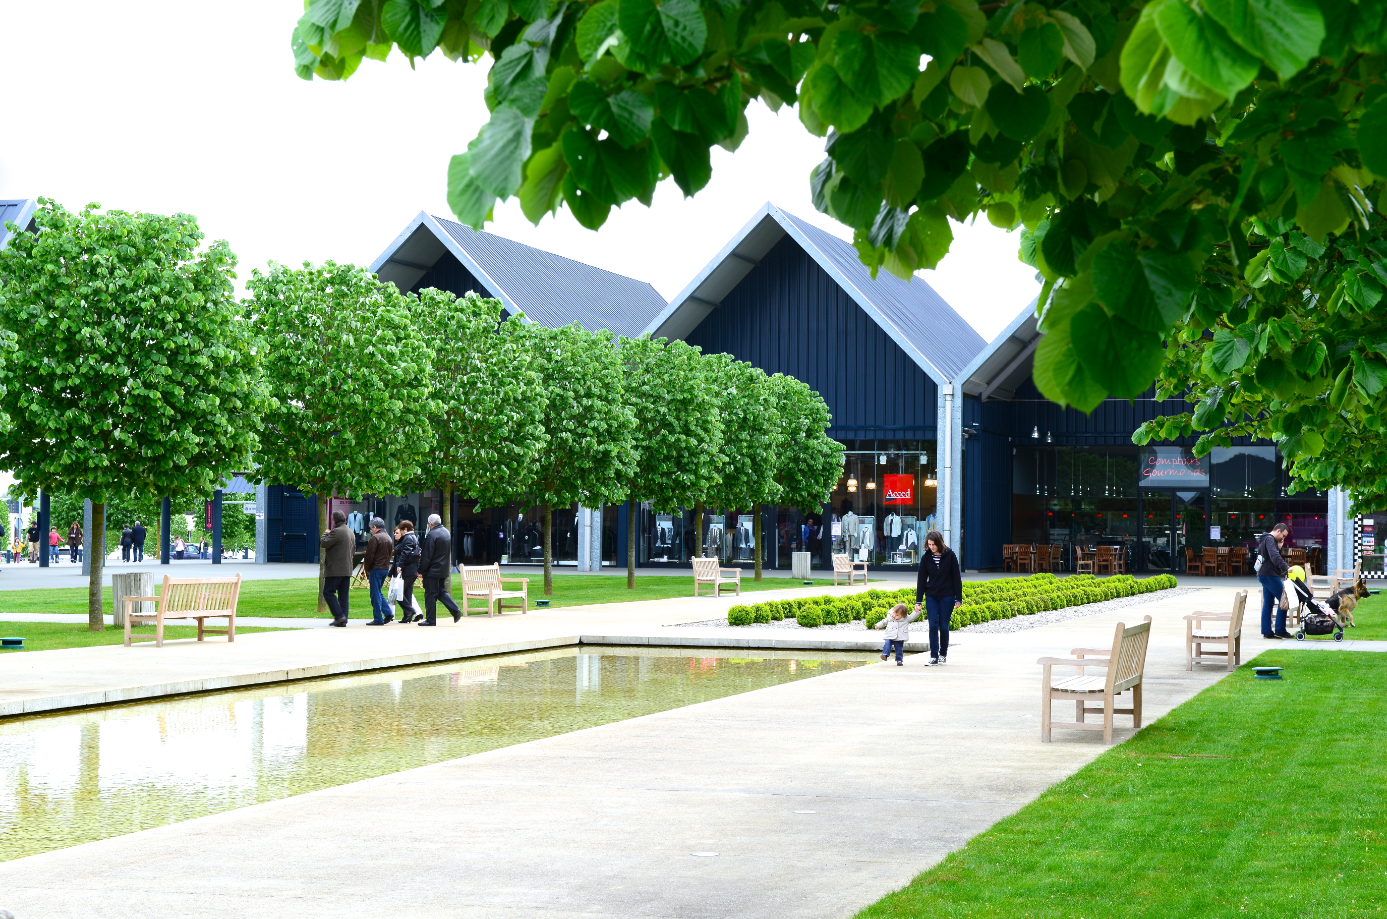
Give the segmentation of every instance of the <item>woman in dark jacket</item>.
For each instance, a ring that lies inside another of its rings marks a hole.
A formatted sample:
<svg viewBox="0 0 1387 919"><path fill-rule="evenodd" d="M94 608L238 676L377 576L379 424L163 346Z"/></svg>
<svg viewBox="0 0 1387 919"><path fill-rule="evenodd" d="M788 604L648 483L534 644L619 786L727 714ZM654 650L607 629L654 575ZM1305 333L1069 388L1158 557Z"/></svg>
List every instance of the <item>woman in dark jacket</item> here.
<svg viewBox="0 0 1387 919"><path fill-rule="evenodd" d="M927 535L918 574L915 611L920 612L922 596L928 611L929 635L931 658L927 666L946 664L950 621L953 609L961 605L962 587L961 570L956 554L946 546L942 534L936 530L930 530Z"/></svg>
<svg viewBox="0 0 1387 919"><path fill-rule="evenodd" d="M418 566L422 553L418 538L414 532L414 524L407 519L401 519L395 530L395 551L389 575L393 579L397 574L404 577L404 593L402 601L397 601L401 610L400 623L405 624L410 623L416 616L412 593L413 587L418 576Z"/></svg>

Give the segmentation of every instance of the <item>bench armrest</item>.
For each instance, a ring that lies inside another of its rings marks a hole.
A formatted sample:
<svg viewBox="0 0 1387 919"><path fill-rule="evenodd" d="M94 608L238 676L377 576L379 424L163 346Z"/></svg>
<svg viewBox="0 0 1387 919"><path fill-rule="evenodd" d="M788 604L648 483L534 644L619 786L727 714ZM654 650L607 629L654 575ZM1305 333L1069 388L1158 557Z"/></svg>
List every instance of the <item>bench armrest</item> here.
<svg viewBox="0 0 1387 919"><path fill-rule="evenodd" d="M1188 621L1213 620L1231 620L1233 613L1212 613L1196 612L1182 617Z"/></svg>
<svg viewBox="0 0 1387 919"><path fill-rule="evenodd" d="M718 568L718 576L727 573L735 574L739 580L742 569L739 568Z"/></svg>
<svg viewBox="0 0 1387 919"><path fill-rule="evenodd" d="M1100 655L1104 658L1108 658L1111 654L1111 648L1100 649L1082 648L1076 648L1071 650L1070 654L1081 657L1085 655Z"/></svg>
<svg viewBox="0 0 1387 919"><path fill-rule="evenodd" d="M1087 659L1069 659L1061 658L1043 657L1037 660L1038 664L1049 666L1056 665L1081 667L1096 666L1100 666L1105 667L1111 664L1110 660L1101 658Z"/></svg>
<svg viewBox="0 0 1387 919"><path fill-rule="evenodd" d="M523 583L528 584L529 578L515 577L503 577L499 579L503 583Z"/></svg>
<svg viewBox="0 0 1387 919"><path fill-rule="evenodd" d="M149 597L141 596L127 596L122 599L129 601L137 601L158 602L160 598L156 596Z"/></svg>

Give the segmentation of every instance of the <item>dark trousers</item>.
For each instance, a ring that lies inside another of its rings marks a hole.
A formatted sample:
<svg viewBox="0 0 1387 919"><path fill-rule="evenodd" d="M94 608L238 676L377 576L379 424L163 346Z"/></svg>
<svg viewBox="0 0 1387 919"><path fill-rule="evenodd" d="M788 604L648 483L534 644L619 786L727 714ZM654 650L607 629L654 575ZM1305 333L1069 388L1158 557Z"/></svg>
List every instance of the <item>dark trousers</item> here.
<svg viewBox="0 0 1387 919"><path fill-rule="evenodd" d="M950 621L955 601L953 597L936 598L927 596L925 602L929 627L931 658L947 657Z"/></svg>
<svg viewBox="0 0 1387 919"><path fill-rule="evenodd" d="M334 620L347 620L349 612L349 598L350 576L338 576L324 578L323 596Z"/></svg>
<svg viewBox="0 0 1387 919"><path fill-rule="evenodd" d="M131 559L131 546L127 545L122 545L122 560L128 563Z"/></svg>
<svg viewBox="0 0 1387 919"><path fill-rule="evenodd" d="M388 575L388 571L383 569L368 572L369 589L374 622L383 622L392 616L389 605L384 596L381 589Z"/></svg>
<svg viewBox="0 0 1387 919"><path fill-rule="evenodd" d="M412 593L418 574L406 573L401 572L404 580L403 601L397 601L401 611L401 622L410 622L414 614L414 603Z"/></svg>
<svg viewBox="0 0 1387 919"><path fill-rule="evenodd" d="M898 663L902 661L903 655L904 639L886 639L883 645L882 654L884 657L889 656L894 650L895 658Z"/></svg>
<svg viewBox="0 0 1387 919"><path fill-rule="evenodd" d="M1261 617L1261 631L1263 635L1272 634L1272 612L1273 608L1277 609L1275 632L1285 632L1287 611L1280 609L1279 603L1284 591L1284 585L1281 578L1269 576L1259 576L1258 580L1263 590L1263 603Z"/></svg>
<svg viewBox="0 0 1387 919"><path fill-rule="evenodd" d="M136 544L132 546L132 559L136 562L142 562L144 558L143 544Z"/></svg>
<svg viewBox="0 0 1387 919"><path fill-rule="evenodd" d="M431 577L424 577L423 582L425 593L425 621L433 625L436 621L436 603L441 602L450 613L456 615L461 612L450 594L450 577L439 578Z"/></svg>

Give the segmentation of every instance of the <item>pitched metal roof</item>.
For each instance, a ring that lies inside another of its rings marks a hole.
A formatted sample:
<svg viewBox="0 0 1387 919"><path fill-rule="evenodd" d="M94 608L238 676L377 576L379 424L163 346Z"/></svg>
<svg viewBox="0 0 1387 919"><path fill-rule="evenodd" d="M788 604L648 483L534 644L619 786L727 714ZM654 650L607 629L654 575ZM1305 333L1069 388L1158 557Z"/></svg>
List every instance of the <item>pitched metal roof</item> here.
<svg viewBox="0 0 1387 919"><path fill-rule="evenodd" d="M1033 299L994 340L975 355L958 377L963 393L986 400L993 398L1012 399L1017 388L1032 374L1035 349L1040 339L1036 309L1038 300Z"/></svg>
<svg viewBox="0 0 1387 919"><path fill-rule="evenodd" d="M33 199L0 199L0 249L5 248L9 241L10 233L4 225L8 222L14 222L23 229L29 229L32 222L32 215L38 203Z"/></svg>
<svg viewBox="0 0 1387 919"><path fill-rule="evenodd" d="M529 319L551 328L579 321L585 329L608 329L619 335L637 336L667 304L652 285L470 227L421 212L370 267L383 279L393 283L402 290L409 290L448 251L511 313L521 312Z"/></svg>
<svg viewBox="0 0 1387 919"><path fill-rule="evenodd" d="M950 382L987 343L947 302L918 276L908 282L882 271L873 279L852 245L776 207L768 202L670 304L646 328L654 336L685 338L785 235L790 235L879 326L937 383Z"/></svg>

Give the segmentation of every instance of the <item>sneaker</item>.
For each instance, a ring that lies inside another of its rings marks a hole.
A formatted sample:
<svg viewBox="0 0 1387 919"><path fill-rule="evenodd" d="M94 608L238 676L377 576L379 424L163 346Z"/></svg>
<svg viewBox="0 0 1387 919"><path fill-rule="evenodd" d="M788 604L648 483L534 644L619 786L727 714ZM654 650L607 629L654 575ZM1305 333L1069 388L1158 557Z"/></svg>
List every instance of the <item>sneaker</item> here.
<svg viewBox="0 0 1387 919"><path fill-rule="evenodd" d="M897 661L897 666L903 666L903 661Z"/></svg>
<svg viewBox="0 0 1387 919"><path fill-rule="evenodd" d="M882 654L881 656L881 660L884 661L888 660L889 656L888 654Z"/></svg>
<svg viewBox="0 0 1387 919"><path fill-rule="evenodd" d="M1292 639L1295 637L1286 630L1282 630L1275 633L1275 637L1285 640L1286 639Z"/></svg>
<svg viewBox="0 0 1387 919"><path fill-rule="evenodd" d="M947 665L947 659L945 656L941 656L938 661L938 665Z"/></svg>
<svg viewBox="0 0 1387 919"><path fill-rule="evenodd" d="M937 666L941 661L937 658L932 658L923 666Z"/></svg>

